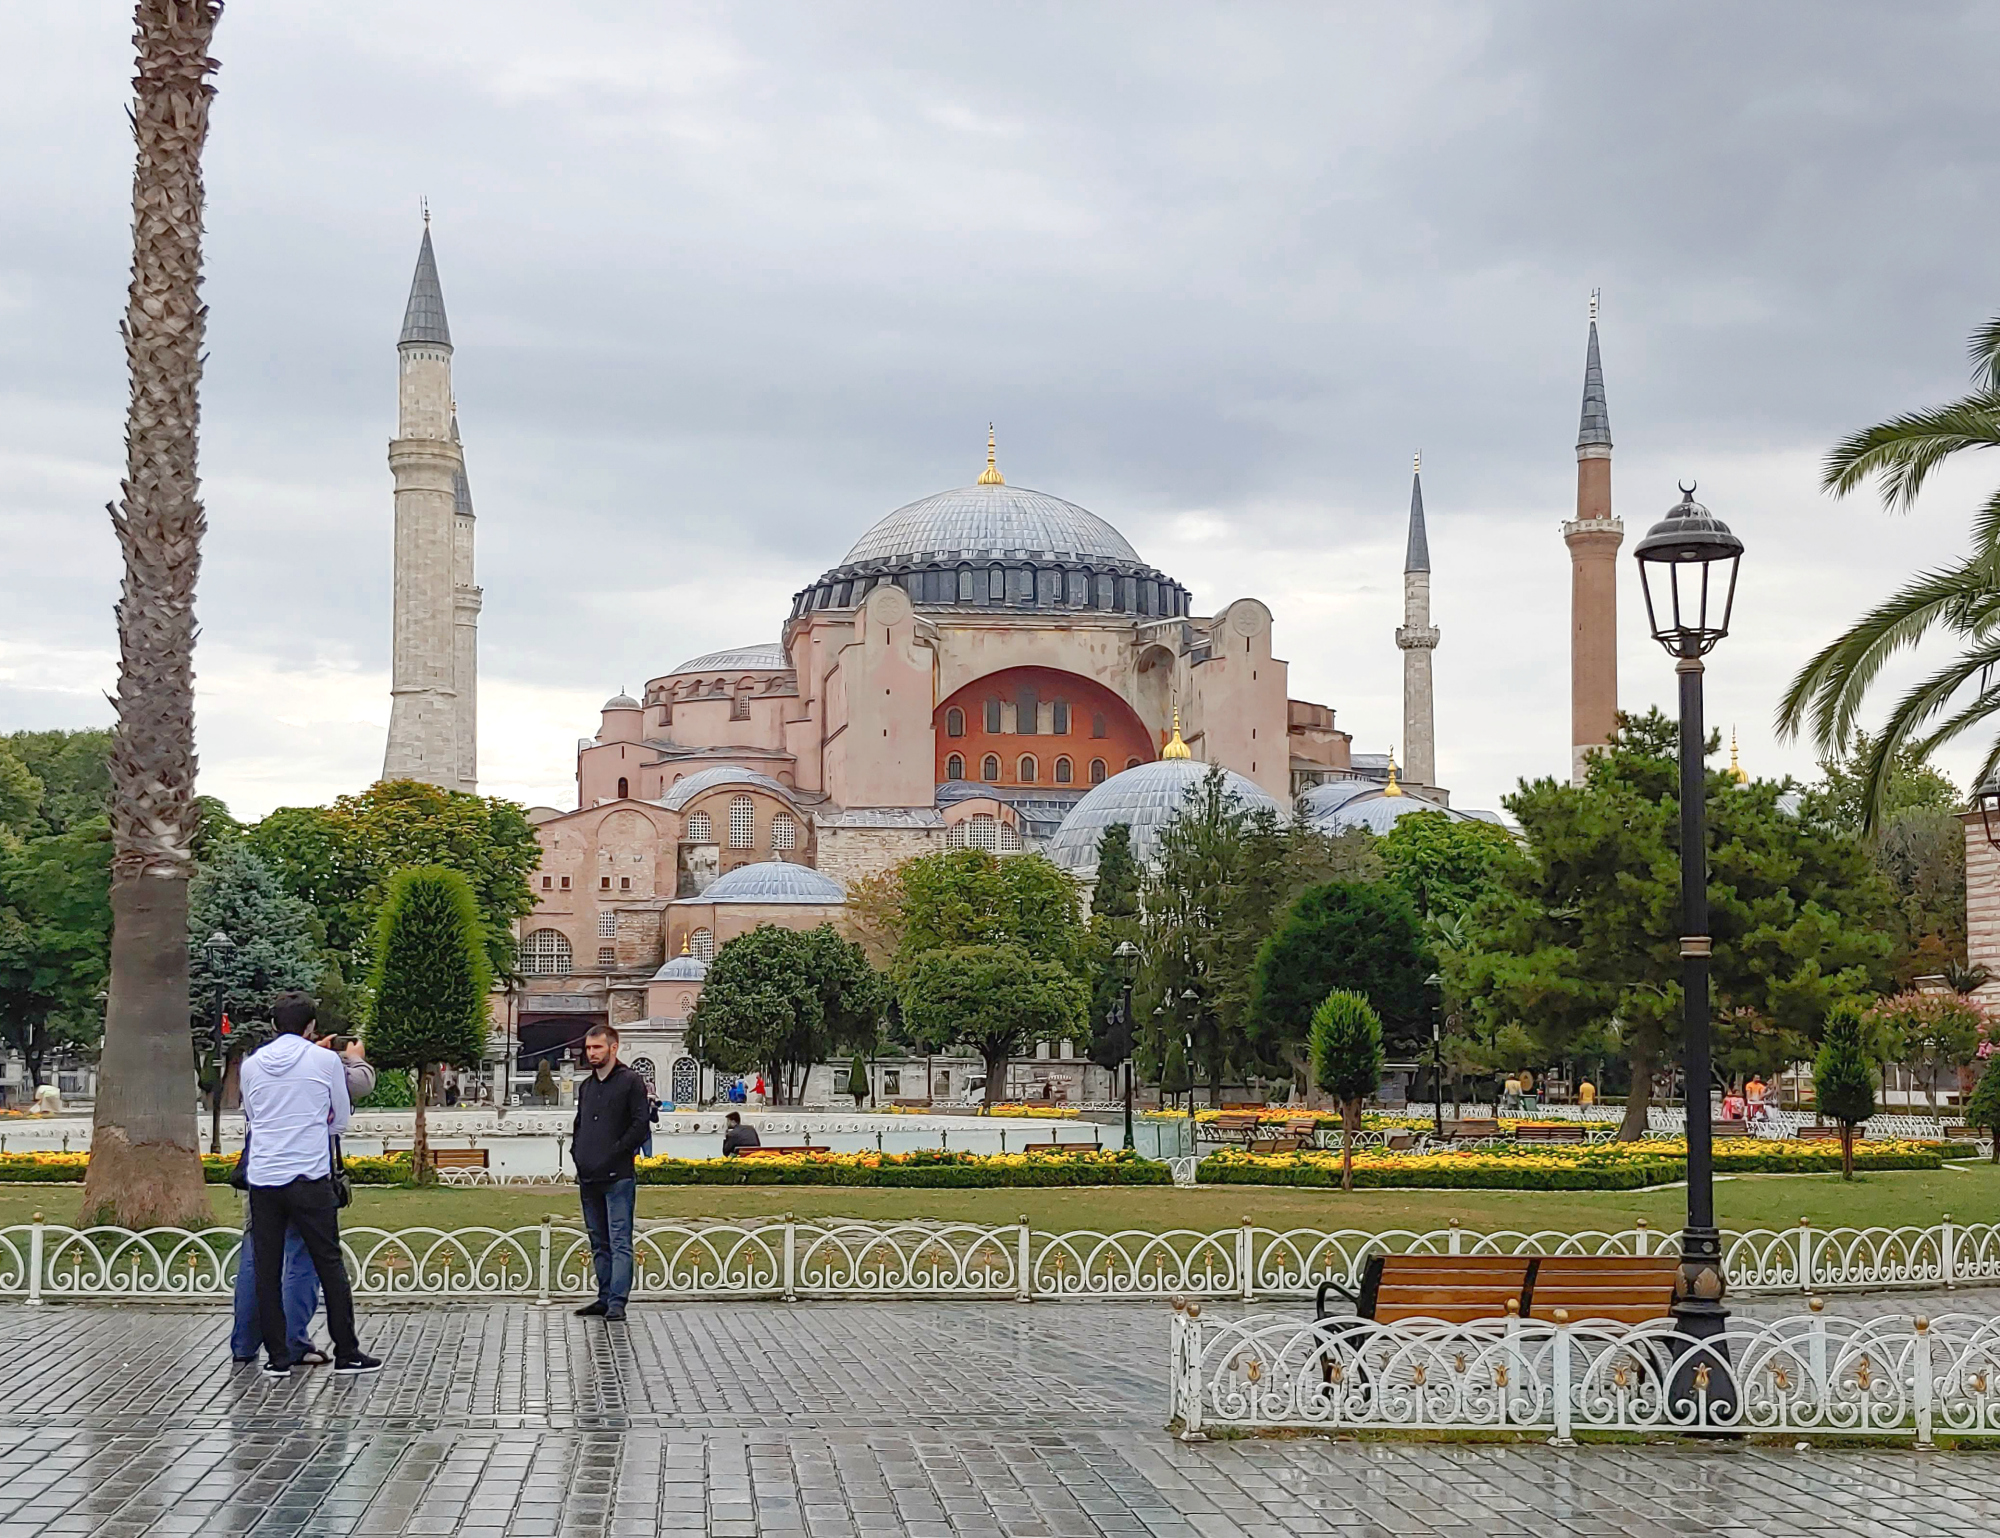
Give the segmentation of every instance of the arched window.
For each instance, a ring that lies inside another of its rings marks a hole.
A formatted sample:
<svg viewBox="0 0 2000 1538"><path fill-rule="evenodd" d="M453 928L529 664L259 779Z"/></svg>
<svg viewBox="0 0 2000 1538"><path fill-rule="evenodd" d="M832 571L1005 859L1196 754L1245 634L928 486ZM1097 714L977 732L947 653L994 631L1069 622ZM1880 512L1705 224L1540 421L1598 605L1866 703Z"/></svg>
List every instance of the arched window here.
<svg viewBox="0 0 2000 1538"><path fill-rule="evenodd" d="M1096 606L1101 610L1111 610L1115 608L1115 578L1109 574L1099 574L1096 578Z"/></svg>
<svg viewBox="0 0 2000 1538"><path fill-rule="evenodd" d="M1019 852L1023 846L1019 832L1012 824L1002 823L999 827L999 852L1004 853Z"/></svg>
<svg viewBox="0 0 2000 1538"><path fill-rule="evenodd" d="M714 942L712 932L705 927L695 929L689 939L690 950L692 955L705 963L713 960L714 950Z"/></svg>
<svg viewBox="0 0 2000 1538"><path fill-rule="evenodd" d="M947 828L946 841L948 848L964 848L968 845L967 824L962 822L952 824Z"/></svg>
<svg viewBox="0 0 2000 1538"><path fill-rule="evenodd" d="M1073 783L1073 768L1072 761L1066 756L1056 758L1054 765L1054 780L1056 784L1065 785Z"/></svg>
<svg viewBox="0 0 2000 1538"><path fill-rule="evenodd" d="M952 754L947 758L946 771L948 780L959 781L964 779L964 760L959 754Z"/></svg>
<svg viewBox="0 0 2000 1538"><path fill-rule="evenodd" d="M728 817L729 833L728 844L733 850L752 847L754 832L754 803L748 795L739 795L731 799Z"/></svg>
<svg viewBox="0 0 2000 1538"><path fill-rule="evenodd" d="M774 851L790 851L796 847L797 827L795 820L787 813L776 813L772 819L771 834L771 844Z"/></svg>
<svg viewBox="0 0 2000 1538"><path fill-rule="evenodd" d="M1006 568L997 565L988 568L987 596L990 603L1003 603L1006 597Z"/></svg>
<svg viewBox="0 0 2000 1538"><path fill-rule="evenodd" d="M1089 780L1092 785L1102 784L1107 776L1107 768L1104 760L1100 758L1093 758L1089 766Z"/></svg>
<svg viewBox="0 0 2000 1538"><path fill-rule="evenodd" d="M1052 702L1052 719L1051 730L1054 735L1068 735L1070 728L1070 707L1066 701L1059 700Z"/></svg>
<svg viewBox="0 0 2000 1538"><path fill-rule="evenodd" d="M689 842L704 843L713 841L712 823L709 814L704 811L698 811L691 814L687 820L687 837Z"/></svg>
<svg viewBox="0 0 2000 1538"><path fill-rule="evenodd" d="M976 814L969 819L969 841L973 847L992 852L999 848L999 826L996 819L989 814Z"/></svg>
<svg viewBox="0 0 2000 1538"><path fill-rule="evenodd" d="M1139 766L1141 760L1136 757L1130 757L1127 761L1126 768L1131 769Z"/></svg>
<svg viewBox="0 0 2000 1538"><path fill-rule="evenodd" d="M1000 779L1000 761L997 755L990 754L985 756L982 763L981 778L985 783L997 783Z"/></svg>
<svg viewBox="0 0 2000 1538"><path fill-rule="evenodd" d="M1032 784L1036 782L1038 770L1037 761L1033 755L1022 755L1018 761L1018 780L1024 784Z"/></svg>
<svg viewBox="0 0 2000 1538"><path fill-rule="evenodd" d="M573 965L572 948L566 936L554 929L541 929L526 935L521 948L522 969L526 976L569 976Z"/></svg>
<svg viewBox="0 0 2000 1538"><path fill-rule="evenodd" d="M985 700L983 710L985 731L989 734L998 735L1001 731L1001 701L995 696Z"/></svg>
<svg viewBox="0 0 2000 1538"><path fill-rule="evenodd" d="M616 793L618 799L629 799L629 783L627 777L621 777L617 780Z"/></svg>
<svg viewBox="0 0 2000 1538"><path fill-rule="evenodd" d="M947 709L946 726L948 738L962 738L965 734L965 722L963 709L954 706Z"/></svg>
<svg viewBox="0 0 2000 1538"><path fill-rule="evenodd" d="M1108 734L1107 720L1103 712L1095 712L1092 717L1092 726L1091 735L1093 739L1105 739Z"/></svg>
<svg viewBox="0 0 2000 1538"><path fill-rule="evenodd" d="M957 571L957 598L960 603L972 603L974 599L974 575L970 566L960 566Z"/></svg>
<svg viewBox="0 0 2000 1538"><path fill-rule="evenodd" d="M605 946L598 948L597 959L597 966L602 969L614 969L616 962L616 953L614 947Z"/></svg>
<svg viewBox="0 0 2000 1538"><path fill-rule="evenodd" d="M1087 572L1073 571L1067 574L1067 604L1072 607L1086 607L1089 602L1090 577Z"/></svg>

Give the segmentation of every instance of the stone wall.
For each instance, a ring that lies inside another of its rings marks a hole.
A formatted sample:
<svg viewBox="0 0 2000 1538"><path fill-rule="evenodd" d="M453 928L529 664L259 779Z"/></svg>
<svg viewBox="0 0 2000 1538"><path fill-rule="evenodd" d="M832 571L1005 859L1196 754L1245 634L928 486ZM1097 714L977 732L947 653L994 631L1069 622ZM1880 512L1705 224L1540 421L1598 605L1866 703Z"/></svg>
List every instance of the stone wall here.
<svg viewBox="0 0 2000 1538"><path fill-rule="evenodd" d="M945 848L943 824L935 827L912 826L883 828L819 826L817 869L850 888L857 882L887 870L902 862Z"/></svg>

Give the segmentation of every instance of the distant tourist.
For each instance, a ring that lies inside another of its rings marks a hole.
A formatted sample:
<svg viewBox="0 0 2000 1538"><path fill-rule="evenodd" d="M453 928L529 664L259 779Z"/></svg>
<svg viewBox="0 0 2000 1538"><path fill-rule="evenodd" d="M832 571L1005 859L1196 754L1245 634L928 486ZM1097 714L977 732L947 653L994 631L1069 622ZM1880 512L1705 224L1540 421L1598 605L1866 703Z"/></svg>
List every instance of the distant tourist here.
<svg viewBox="0 0 2000 1538"><path fill-rule="evenodd" d="M293 1365L324 1366L332 1359L313 1342L309 1327L320 1302L317 1276L300 1232L295 1227L286 1237L282 1292L288 1339L288 1356ZM233 1302L232 1357L241 1364L255 1360L262 1338L255 1279L253 1231L246 1222L239 1251ZM341 1060L351 1103L357 1103L372 1093L378 1080L374 1068L363 1060L362 1042L338 1036L321 1043L314 1026L307 1026L306 1039L325 1046ZM247 1190L247 1182L233 1179L232 1183Z"/></svg>
<svg viewBox="0 0 2000 1538"><path fill-rule="evenodd" d="M722 1154L726 1157L736 1156L745 1148L760 1147L760 1137L755 1127L743 1124L739 1113L731 1110L726 1117L726 1125L722 1143Z"/></svg>
<svg viewBox="0 0 2000 1538"><path fill-rule="evenodd" d="M315 1020L314 1003L301 992L281 994L272 1011L278 1036L245 1060L241 1072L241 1094L246 1126L245 1168L253 1232L261 1238L253 1260L267 1376L286 1377L292 1364L282 1292L285 1247L292 1232L300 1234L324 1292L336 1373L355 1374L379 1371L380 1361L362 1351L357 1338L352 1293L340 1253L337 1198L332 1178L333 1138L347 1127L351 1106L346 1077L338 1058L304 1039Z"/></svg>
<svg viewBox="0 0 2000 1538"><path fill-rule="evenodd" d="M576 1085L571 1154L577 1173L584 1221L590 1240L598 1287L597 1300L574 1311L579 1315L623 1321L632 1281L635 1198L635 1153L651 1134L646 1084L641 1074L617 1061L619 1032L601 1023L587 1031L584 1046L590 1072Z"/></svg>

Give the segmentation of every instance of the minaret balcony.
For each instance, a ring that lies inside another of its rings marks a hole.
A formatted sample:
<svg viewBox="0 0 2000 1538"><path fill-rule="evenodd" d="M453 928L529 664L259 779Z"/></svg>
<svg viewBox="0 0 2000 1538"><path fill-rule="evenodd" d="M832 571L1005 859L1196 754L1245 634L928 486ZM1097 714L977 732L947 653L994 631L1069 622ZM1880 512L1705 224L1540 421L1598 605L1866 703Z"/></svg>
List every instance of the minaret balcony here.
<svg viewBox="0 0 2000 1538"><path fill-rule="evenodd" d="M1439 642L1441 632L1437 626L1399 626L1395 633L1396 646L1403 650L1434 650Z"/></svg>

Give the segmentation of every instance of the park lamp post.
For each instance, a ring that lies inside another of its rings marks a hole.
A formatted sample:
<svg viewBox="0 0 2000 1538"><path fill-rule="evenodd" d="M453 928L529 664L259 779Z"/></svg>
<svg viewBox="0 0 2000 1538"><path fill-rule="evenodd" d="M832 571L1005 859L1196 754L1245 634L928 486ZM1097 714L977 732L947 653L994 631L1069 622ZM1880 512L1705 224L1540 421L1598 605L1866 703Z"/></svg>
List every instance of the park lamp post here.
<svg viewBox="0 0 2000 1538"><path fill-rule="evenodd" d="M1431 1032L1434 1114L1434 1129L1436 1138L1442 1143L1442 1050L1441 1043L1442 981L1441 974L1434 972L1426 980L1426 988L1434 991L1431 1001Z"/></svg>
<svg viewBox="0 0 2000 1538"><path fill-rule="evenodd" d="M1135 1042L1131 1034L1131 1005L1135 972L1140 950L1128 939L1123 939L1113 950L1112 955L1120 976L1122 985L1119 999L1115 1005L1117 1031L1125 1046L1123 1073L1124 1149L1128 1152L1136 1151L1133 1105L1134 1090L1132 1054Z"/></svg>
<svg viewBox="0 0 2000 1538"><path fill-rule="evenodd" d="M210 1153L220 1155L220 1121L228 1061L228 1043L223 1033L223 1023L226 1016L227 988L226 969L236 946L226 931L217 928L202 945L203 959L216 990L210 1029L210 1042L214 1081L208 1095L211 1126Z"/></svg>
<svg viewBox="0 0 2000 1538"><path fill-rule="evenodd" d="M2000 826L1996 826L1996 821L2000 821L2000 778L1989 778L1974 791L1973 801L1979 812L1988 845L2000 850Z"/></svg>
<svg viewBox="0 0 2000 1538"><path fill-rule="evenodd" d="M1682 1334L1695 1340L1710 1340L1726 1329L1725 1280L1714 1210L1711 1107L1710 978L1711 943L1706 886L1705 745L1701 660L1728 632L1743 543L1683 485L1682 498L1635 546L1652 635L1674 659L1679 682L1679 769L1684 1047L1688 1198L1673 1312ZM1735 1405L1720 1346L1713 1361L1720 1383L1690 1366L1677 1376L1673 1397L1692 1399L1695 1391L1682 1377L1701 1382L1711 1406Z"/></svg>

